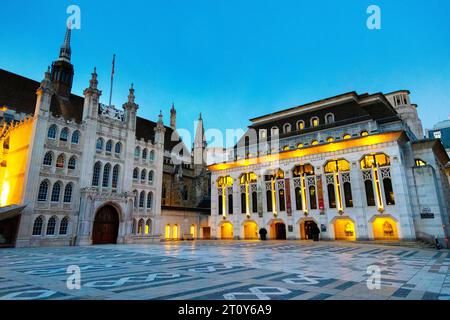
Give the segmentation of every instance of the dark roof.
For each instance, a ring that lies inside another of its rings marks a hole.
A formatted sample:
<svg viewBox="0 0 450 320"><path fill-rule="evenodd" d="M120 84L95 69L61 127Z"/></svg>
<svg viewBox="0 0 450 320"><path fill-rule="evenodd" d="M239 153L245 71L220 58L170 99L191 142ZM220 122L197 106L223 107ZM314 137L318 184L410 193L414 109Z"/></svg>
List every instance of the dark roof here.
<svg viewBox="0 0 450 320"><path fill-rule="evenodd" d="M5 106L10 109L20 113L30 114L34 114L36 102L36 91L40 85L40 83L31 79L0 69L0 107ZM50 110L54 116L61 116L68 120L73 120L80 124L82 120L84 98L73 94L71 94L69 99L57 95L53 95ZM136 138L154 142L154 128L157 126L155 122L139 117L137 117L136 126ZM177 135L173 142L172 139L173 129L166 127L165 140L165 149L170 151L176 145L181 141Z"/></svg>

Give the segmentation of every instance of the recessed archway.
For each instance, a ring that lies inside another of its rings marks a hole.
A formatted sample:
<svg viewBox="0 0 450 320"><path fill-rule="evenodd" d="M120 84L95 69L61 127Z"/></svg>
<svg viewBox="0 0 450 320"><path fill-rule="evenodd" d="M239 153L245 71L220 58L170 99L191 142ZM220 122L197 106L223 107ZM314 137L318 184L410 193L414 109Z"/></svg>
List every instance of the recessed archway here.
<svg viewBox="0 0 450 320"><path fill-rule="evenodd" d="M270 239L275 240L286 240L286 227L285 223L281 220L274 220L270 225Z"/></svg>
<svg viewBox="0 0 450 320"><path fill-rule="evenodd" d="M341 219L336 219L334 223L335 239L338 240L355 241L356 239L356 232L354 223L351 219L347 218L339 218Z"/></svg>
<svg viewBox="0 0 450 320"><path fill-rule="evenodd" d="M319 228L316 222L312 219L302 219L299 223L300 235L300 239L303 240L313 240L314 238L314 230Z"/></svg>
<svg viewBox="0 0 450 320"><path fill-rule="evenodd" d="M247 240L254 240L259 239L258 235L258 231L259 231L257 223L253 221L247 221L243 223L244 235L244 239Z"/></svg>
<svg viewBox="0 0 450 320"><path fill-rule="evenodd" d="M221 234L221 239L224 240L229 240L233 239L233 225L229 222L225 222L220 225Z"/></svg>
<svg viewBox="0 0 450 320"><path fill-rule="evenodd" d="M119 214L117 210L114 206L110 205L105 205L98 210L95 216L93 227L92 238L92 244L116 244L118 235L119 227Z"/></svg>
<svg viewBox="0 0 450 320"><path fill-rule="evenodd" d="M379 217L374 219L372 223L374 238L374 240L398 240L398 232L397 223L393 218L387 217Z"/></svg>

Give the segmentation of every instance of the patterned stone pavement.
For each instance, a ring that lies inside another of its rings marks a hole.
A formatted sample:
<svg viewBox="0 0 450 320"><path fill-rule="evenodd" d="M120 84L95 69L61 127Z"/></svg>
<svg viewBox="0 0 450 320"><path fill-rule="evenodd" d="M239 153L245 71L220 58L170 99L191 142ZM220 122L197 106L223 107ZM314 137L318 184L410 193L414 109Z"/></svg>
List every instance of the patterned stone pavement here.
<svg viewBox="0 0 450 320"><path fill-rule="evenodd" d="M0 249L0 300L49 299L174 299L181 300L212 299L216 300L251 299L267 300L272 299L330 300L407 299L450 300L450 251L425 250L412 248L337 242L310 242L288 241L278 242L199 241L195 242L165 242L146 245L115 245L83 247ZM67 286L67 268L72 265L78 265L81 271L81 289L70 290ZM369 290L367 286L367 266L378 266L381 271L381 288Z"/></svg>

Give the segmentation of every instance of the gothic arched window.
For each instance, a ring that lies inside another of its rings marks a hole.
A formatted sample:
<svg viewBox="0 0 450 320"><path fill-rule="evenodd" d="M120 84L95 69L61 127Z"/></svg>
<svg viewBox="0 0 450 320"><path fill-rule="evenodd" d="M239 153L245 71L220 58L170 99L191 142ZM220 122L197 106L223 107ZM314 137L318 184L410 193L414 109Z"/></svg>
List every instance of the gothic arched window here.
<svg viewBox="0 0 450 320"><path fill-rule="evenodd" d="M51 125L48 130L47 138L48 137L50 139L56 139L57 131L57 126L55 125Z"/></svg>
<svg viewBox="0 0 450 320"><path fill-rule="evenodd" d="M59 233L61 235L66 235L68 230L69 217L65 217L61 220L60 224Z"/></svg>
<svg viewBox="0 0 450 320"><path fill-rule="evenodd" d="M66 185L64 192L63 202L66 203L71 203L72 199L73 187L72 183L70 183Z"/></svg>
<svg viewBox="0 0 450 320"><path fill-rule="evenodd" d="M155 153L153 150L151 151L150 152L149 160L153 162L155 157Z"/></svg>
<svg viewBox="0 0 450 320"><path fill-rule="evenodd" d="M56 163L56 167L59 168L64 168L65 164L65 158L64 154L60 154L57 158Z"/></svg>
<svg viewBox="0 0 450 320"><path fill-rule="evenodd" d="M42 182L41 183L38 192L38 201L47 201L49 185L48 181L44 181Z"/></svg>
<svg viewBox="0 0 450 320"><path fill-rule="evenodd" d="M59 202L60 200L61 188L61 184L62 183L58 182L53 185L51 197L51 202Z"/></svg>
<svg viewBox="0 0 450 320"><path fill-rule="evenodd" d="M150 209L152 208L153 204L153 193L151 192L149 192L147 196L147 208Z"/></svg>
<svg viewBox="0 0 450 320"><path fill-rule="evenodd" d="M36 218L33 225L32 235L42 235L43 224L44 222L44 217L42 216L40 216Z"/></svg>
<svg viewBox="0 0 450 320"><path fill-rule="evenodd" d="M133 171L133 179L137 180L139 176L139 169L137 168L136 167Z"/></svg>
<svg viewBox="0 0 450 320"><path fill-rule="evenodd" d="M69 159L68 164L68 169L73 170L77 169L76 168L76 158L77 157L73 156Z"/></svg>
<svg viewBox="0 0 450 320"><path fill-rule="evenodd" d="M134 154L135 158L139 158L140 156L140 148L138 145L135 149L135 150Z"/></svg>
<svg viewBox="0 0 450 320"><path fill-rule="evenodd" d="M151 170L150 169L148 177L149 183L153 183L154 176L154 172L155 171Z"/></svg>
<svg viewBox="0 0 450 320"><path fill-rule="evenodd" d="M46 166L52 166L53 156L52 152L47 152L44 157L43 165L44 164Z"/></svg>
<svg viewBox="0 0 450 320"><path fill-rule="evenodd" d="M94 166L93 172L93 176L92 185L95 186L99 186L100 173L101 169L101 162L97 162Z"/></svg>
<svg viewBox="0 0 450 320"><path fill-rule="evenodd" d="M78 144L79 142L80 137L80 133L77 129L76 131L74 131L72 135L71 142L73 144Z"/></svg>
<svg viewBox="0 0 450 320"><path fill-rule="evenodd" d="M102 187L108 187L110 182L110 178L111 166L108 162L104 167L103 172L103 180Z"/></svg>
<svg viewBox="0 0 450 320"><path fill-rule="evenodd" d="M144 150L143 148L142 157L145 161L147 159L148 151L146 148Z"/></svg>
<svg viewBox="0 0 450 320"><path fill-rule="evenodd" d="M98 138L96 142L96 150L98 151L102 151L103 149L104 140L102 138Z"/></svg>
<svg viewBox="0 0 450 320"><path fill-rule="evenodd" d="M108 140L106 144L106 149L105 147L106 152L111 153L112 151L112 147L113 143L112 140Z"/></svg>
<svg viewBox="0 0 450 320"><path fill-rule="evenodd" d="M143 191L141 191L139 199L139 207L142 208L144 207L145 199L145 192Z"/></svg>
<svg viewBox="0 0 450 320"><path fill-rule="evenodd" d="M115 152L116 154L120 154L121 152L121 143L119 142L117 142L115 146Z"/></svg>
<svg viewBox="0 0 450 320"><path fill-rule="evenodd" d="M63 128L60 134L60 141L68 141L69 129L65 127L66 128Z"/></svg>
<svg viewBox="0 0 450 320"><path fill-rule="evenodd" d="M54 216L52 216L48 221L46 233L46 235L53 235L55 234L56 224L56 217Z"/></svg>
<svg viewBox="0 0 450 320"><path fill-rule="evenodd" d="M140 175L141 181L145 181L147 176L147 173L145 169L144 168L141 172L141 177Z"/></svg>
<svg viewBox="0 0 450 320"><path fill-rule="evenodd" d="M117 188L118 184L119 175L120 169L119 165L115 165L113 169L112 180L112 188Z"/></svg>

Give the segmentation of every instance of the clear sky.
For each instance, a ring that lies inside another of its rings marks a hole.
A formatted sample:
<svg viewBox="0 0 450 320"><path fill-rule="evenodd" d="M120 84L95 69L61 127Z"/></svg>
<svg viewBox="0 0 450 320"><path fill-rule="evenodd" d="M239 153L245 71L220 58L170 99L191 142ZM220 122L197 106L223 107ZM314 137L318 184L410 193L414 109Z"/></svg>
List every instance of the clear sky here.
<svg viewBox="0 0 450 320"><path fill-rule="evenodd" d="M2 2L0 8L0 67L40 81L46 68L56 58L65 33L66 7L76 3L81 9L81 30L74 30L72 41L72 60L75 66L74 93L81 95L88 82L93 67L97 66L104 103L108 98L112 54L117 53L115 86L113 103L119 107L125 102L130 83L134 81L140 116L155 120L161 108L168 125L170 104L175 101L178 126L193 131L194 122L202 111L206 128L246 128L250 118L350 91L365 92L389 92L401 89L410 89L412 101L419 105L419 114L426 129L447 118L450 112L450 0L372 0L312 1L290 0L169 0L49 1L16 0ZM367 7L376 3L381 9L381 30L370 30L366 27Z"/></svg>

